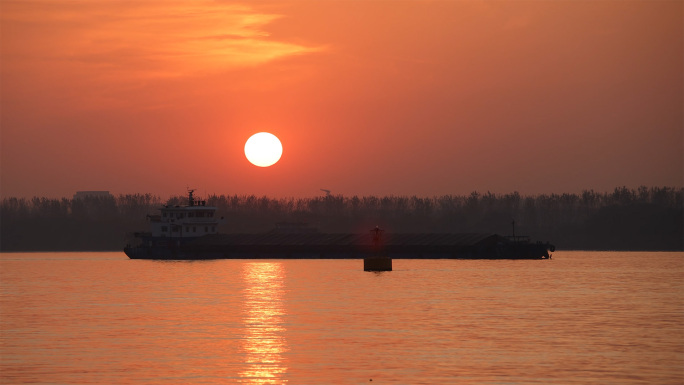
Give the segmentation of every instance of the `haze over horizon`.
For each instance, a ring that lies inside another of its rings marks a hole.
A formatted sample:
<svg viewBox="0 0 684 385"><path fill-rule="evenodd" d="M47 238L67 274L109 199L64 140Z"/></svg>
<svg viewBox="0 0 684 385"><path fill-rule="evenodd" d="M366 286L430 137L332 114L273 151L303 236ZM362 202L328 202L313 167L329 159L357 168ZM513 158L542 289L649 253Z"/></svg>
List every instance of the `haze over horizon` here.
<svg viewBox="0 0 684 385"><path fill-rule="evenodd" d="M211 194L251 194L278 197L321 195L321 187L343 195L411 195L428 196L480 192L533 194L611 190L620 186L684 186L684 3L677 1L528 2L314 1L191 1L124 3L113 1L0 1L0 196L70 197L78 190L108 190L114 194L151 193L164 197L184 194L186 186ZM283 157L272 167L257 168L245 159L243 147L250 135L264 130L273 133L283 142Z"/></svg>

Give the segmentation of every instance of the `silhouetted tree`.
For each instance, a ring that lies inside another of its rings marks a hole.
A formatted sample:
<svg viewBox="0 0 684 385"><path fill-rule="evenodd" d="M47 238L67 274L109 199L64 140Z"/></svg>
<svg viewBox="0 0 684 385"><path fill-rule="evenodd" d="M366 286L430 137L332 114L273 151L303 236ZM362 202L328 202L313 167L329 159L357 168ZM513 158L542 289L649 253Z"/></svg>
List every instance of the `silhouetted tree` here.
<svg viewBox="0 0 684 385"><path fill-rule="evenodd" d="M437 197L399 196L352 196L332 195L309 198L273 198L251 195L213 195L206 198L208 204L218 207L219 215L226 219L220 230L224 232L261 232L271 230L278 221L307 222L323 231L338 232L357 232L378 224L394 232L494 232L509 235L511 221L516 220L516 233L529 235L538 240L548 240L565 249L668 250L684 250L684 189L642 186L634 190L620 187L609 193L600 193L590 190L577 194L522 196L517 192L502 195L474 192L466 196L446 195ZM120 250L125 243L126 233L146 229L145 216L155 213L162 204L185 205L188 197L176 195L165 202L150 194L134 194L115 197L87 197L82 199L4 198L0 204L0 250Z"/></svg>

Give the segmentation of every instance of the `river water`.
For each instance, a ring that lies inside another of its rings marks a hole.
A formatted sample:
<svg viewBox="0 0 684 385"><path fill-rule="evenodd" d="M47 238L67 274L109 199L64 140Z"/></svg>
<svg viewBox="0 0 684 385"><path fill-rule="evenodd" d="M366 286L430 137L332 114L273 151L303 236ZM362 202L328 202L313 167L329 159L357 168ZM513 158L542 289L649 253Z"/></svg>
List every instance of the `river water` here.
<svg viewBox="0 0 684 385"><path fill-rule="evenodd" d="M130 260L122 253L0 253L0 383L7 384L440 384L682 384L684 380L684 253L559 251L549 260L515 261L467 260L394 260L394 271L379 273L364 272L362 260L223 260L186 262Z"/></svg>

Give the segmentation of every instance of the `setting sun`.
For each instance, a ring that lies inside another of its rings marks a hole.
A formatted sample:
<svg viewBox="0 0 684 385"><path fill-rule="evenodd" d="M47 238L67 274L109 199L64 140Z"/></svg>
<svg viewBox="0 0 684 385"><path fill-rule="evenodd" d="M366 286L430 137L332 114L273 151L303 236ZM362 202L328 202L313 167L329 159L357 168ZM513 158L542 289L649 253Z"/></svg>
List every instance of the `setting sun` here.
<svg viewBox="0 0 684 385"><path fill-rule="evenodd" d="M247 141L244 148L246 158L253 164L260 167L268 167L278 162L281 157L283 149L280 140L275 135L265 132L261 132L251 136Z"/></svg>

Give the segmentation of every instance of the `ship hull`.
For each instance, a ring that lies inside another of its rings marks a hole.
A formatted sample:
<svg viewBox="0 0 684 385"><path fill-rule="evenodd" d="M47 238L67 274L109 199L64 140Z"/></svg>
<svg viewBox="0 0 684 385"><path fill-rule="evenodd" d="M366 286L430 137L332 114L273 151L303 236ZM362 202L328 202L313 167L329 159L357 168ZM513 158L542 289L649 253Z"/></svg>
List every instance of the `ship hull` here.
<svg viewBox="0 0 684 385"><path fill-rule="evenodd" d="M274 234L239 234L207 236L181 242L164 239L155 239L147 238L143 244L135 247L127 247L123 250L130 259L171 260L240 259L362 259L370 256L379 255L397 259L546 259L550 257L549 251L550 244L511 242L504 237L493 234L394 234L381 245L372 245L364 235L348 234Z"/></svg>

